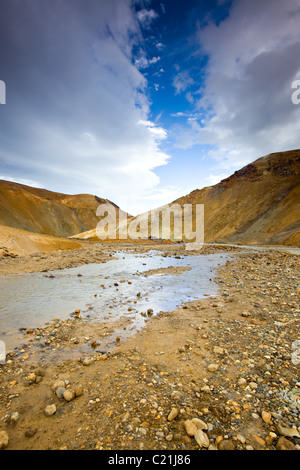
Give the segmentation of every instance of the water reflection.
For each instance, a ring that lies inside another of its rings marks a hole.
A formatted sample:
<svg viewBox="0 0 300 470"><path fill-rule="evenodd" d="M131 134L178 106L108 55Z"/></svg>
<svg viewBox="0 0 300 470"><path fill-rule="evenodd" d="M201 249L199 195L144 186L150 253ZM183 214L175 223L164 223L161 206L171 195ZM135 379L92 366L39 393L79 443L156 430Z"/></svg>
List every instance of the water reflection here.
<svg viewBox="0 0 300 470"><path fill-rule="evenodd" d="M154 315L160 311L170 311L186 302L201 298L206 295L214 295L218 293L218 287L213 281L214 271L217 266L226 262L229 257L224 254L182 256L181 258L167 257L156 251L150 251L144 254L118 252L113 255L117 258L103 264L92 264L50 273L40 273L0 276L0 339L5 341L8 347L12 344L19 328L38 328L54 318L65 319L76 309L80 309L92 320L115 320L127 315L133 318L135 328L141 328L144 324L143 312L152 309ZM180 274L154 274L147 276L142 275L149 270L162 268L186 266L190 269Z"/></svg>

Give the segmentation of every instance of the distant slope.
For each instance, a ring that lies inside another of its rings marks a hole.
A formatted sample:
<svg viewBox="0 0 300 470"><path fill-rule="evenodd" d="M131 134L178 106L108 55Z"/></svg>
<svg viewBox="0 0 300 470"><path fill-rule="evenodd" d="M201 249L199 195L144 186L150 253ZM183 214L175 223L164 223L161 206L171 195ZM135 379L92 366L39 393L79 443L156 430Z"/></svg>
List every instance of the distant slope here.
<svg viewBox="0 0 300 470"><path fill-rule="evenodd" d="M172 202L169 206L175 203L182 205L187 204L204 204L205 225L204 223L205 242L240 243L248 244L300 246L300 149L284 152L271 154L263 157L237 171L230 177L213 186L194 191ZM74 238L96 240L97 234L95 226L91 229L76 232ZM140 230L139 235L142 240L148 238L148 234L152 234L150 225L142 225L146 229ZM134 222L148 220L148 212L133 218L129 217L128 222ZM174 235L174 222L171 221L170 239L177 239ZM154 239L162 237L161 232L154 234ZM153 210L159 214L161 207Z"/></svg>
<svg viewBox="0 0 300 470"><path fill-rule="evenodd" d="M173 202L181 204L205 204L205 242L217 242L300 246L300 149L285 152L270 154L257 160L238 171L228 178L213 186L194 191L189 194L178 199Z"/></svg>
<svg viewBox="0 0 300 470"><path fill-rule="evenodd" d="M42 235L5 226L0 226L0 258L2 256L7 257L16 255L20 256L27 255L39 252L48 253L56 252L59 250L65 251L66 250L77 250L82 249L82 243L70 240L59 238L47 235Z"/></svg>
<svg viewBox="0 0 300 470"><path fill-rule="evenodd" d="M80 232L90 230L96 227L99 219L96 215L96 211L99 204L106 203L116 205L107 200L87 194L69 195L31 187L8 181L0 180L0 224L11 227L41 234L45 234L60 237L68 237Z"/></svg>

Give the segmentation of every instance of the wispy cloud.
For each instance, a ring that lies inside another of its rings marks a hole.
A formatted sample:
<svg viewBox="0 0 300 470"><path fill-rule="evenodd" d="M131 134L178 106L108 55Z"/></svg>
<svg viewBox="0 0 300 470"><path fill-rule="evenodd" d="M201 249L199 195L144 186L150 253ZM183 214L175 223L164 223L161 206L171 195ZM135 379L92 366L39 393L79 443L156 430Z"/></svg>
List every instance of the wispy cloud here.
<svg viewBox="0 0 300 470"><path fill-rule="evenodd" d="M152 9L148 10L147 9L143 9L139 11L138 10L137 17L143 28L148 29L149 29L154 19L155 20L159 16L157 12Z"/></svg>
<svg viewBox="0 0 300 470"><path fill-rule="evenodd" d="M185 71L180 71L174 78L172 84L174 86L175 90L175 94L179 94L185 91L189 87L195 83L193 79L187 70L183 70Z"/></svg>

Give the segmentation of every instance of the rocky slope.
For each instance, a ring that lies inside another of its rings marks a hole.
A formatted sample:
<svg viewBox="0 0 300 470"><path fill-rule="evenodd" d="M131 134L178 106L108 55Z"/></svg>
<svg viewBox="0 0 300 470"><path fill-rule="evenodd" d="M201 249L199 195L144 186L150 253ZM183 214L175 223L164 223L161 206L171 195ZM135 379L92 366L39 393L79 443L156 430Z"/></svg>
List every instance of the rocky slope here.
<svg viewBox="0 0 300 470"><path fill-rule="evenodd" d="M96 227L99 219L96 215L96 211L99 204L107 203L115 205L109 201L89 194L69 195L31 187L8 181L0 180L0 224L2 225L37 233L61 237L68 237L78 233L86 231Z"/></svg>
<svg viewBox="0 0 300 470"><path fill-rule="evenodd" d="M173 202L181 204L204 204L205 218L205 242L218 242L300 246L300 150L292 150L287 152L270 154L257 160L241 169L228 178L213 186L194 191Z"/></svg>
<svg viewBox="0 0 300 470"><path fill-rule="evenodd" d="M59 237L55 237L48 235L43 235L9 227L0 225L0 260L4 258L6 260L20 256L31 255L37 253L55 253L61 251L71 251L83 249L82 243Z"/></svg>

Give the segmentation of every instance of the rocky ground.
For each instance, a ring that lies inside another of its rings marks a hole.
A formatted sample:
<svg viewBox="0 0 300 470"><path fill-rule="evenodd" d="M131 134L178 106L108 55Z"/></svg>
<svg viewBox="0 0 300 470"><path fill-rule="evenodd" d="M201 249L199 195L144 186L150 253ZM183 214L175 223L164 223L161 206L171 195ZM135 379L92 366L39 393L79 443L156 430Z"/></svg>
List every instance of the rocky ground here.
<svg viewBox="0 0 300 470"><path fill-rule="evenodd" d="M216 279L221 289L218 297L209 297L186 304L175 310L152 317L150 304L144 329L126 340L114 334L116 328L126 330L130 320L97 324L90 323L78 310L66 321L55 319L43 328L24 331L24 342L0 367L0 448L17 449L178 450L218 449L223 450L285 450L300 449L300 346L299 325L300 301L299 256L274 251L258 252L232 249L233 258L217 271ZM40 255L27 260L11 259L0 262L0 273L52 269L58 265L62 268L87 262L109 260L110 247L100 253L99 246L92 246L84 252L45 257ZM174 245L164 247L167 256L174 256L181 248ZM207 253L221 248L205 248Z"/></svg>

